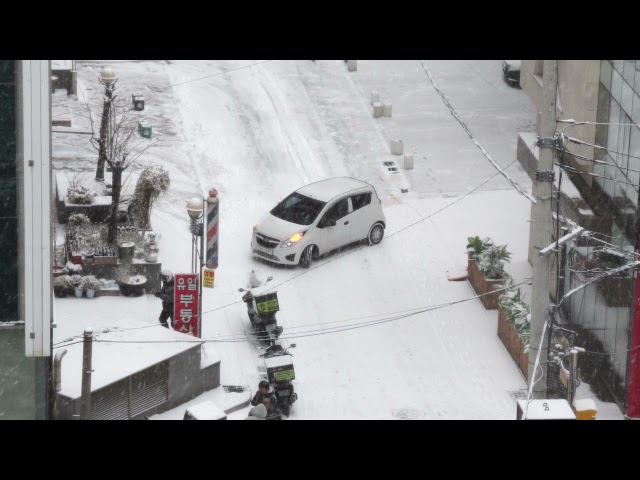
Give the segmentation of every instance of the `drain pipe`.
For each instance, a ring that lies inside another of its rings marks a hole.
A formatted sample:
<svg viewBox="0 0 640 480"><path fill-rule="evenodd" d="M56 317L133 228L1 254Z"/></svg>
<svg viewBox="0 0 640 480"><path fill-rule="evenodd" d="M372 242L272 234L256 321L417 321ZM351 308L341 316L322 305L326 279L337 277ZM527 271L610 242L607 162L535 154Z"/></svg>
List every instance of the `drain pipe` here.
<svg viewBox="0 0 640 480"><path fill-rule="evenodd" d="M57 393L61 390L61 364L63 357L67 354L67 349L64 349L57 352L54 359L54 389L55 393L54 402L54 419L59 418L59 404L58 397Z"/></svg>

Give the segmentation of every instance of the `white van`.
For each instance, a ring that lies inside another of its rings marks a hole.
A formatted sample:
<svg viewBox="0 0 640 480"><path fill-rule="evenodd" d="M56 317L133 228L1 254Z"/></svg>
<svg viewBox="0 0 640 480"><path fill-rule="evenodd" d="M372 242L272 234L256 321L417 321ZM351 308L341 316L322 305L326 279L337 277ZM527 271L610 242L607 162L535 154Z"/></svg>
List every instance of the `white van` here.
<svg viewBox="0 0 640 480"><path fill-rule="evenodd" d="M284 199L254 226L251 244L253 254L274 263L292 265L300 263L304 268L309 268L313 259L328 252L354 242L366 240L372 245L380 243L383 237L386 223L380 200L373 186L365 182L348 177L339 177L319 181L305 186L295 191Z"/></svg>

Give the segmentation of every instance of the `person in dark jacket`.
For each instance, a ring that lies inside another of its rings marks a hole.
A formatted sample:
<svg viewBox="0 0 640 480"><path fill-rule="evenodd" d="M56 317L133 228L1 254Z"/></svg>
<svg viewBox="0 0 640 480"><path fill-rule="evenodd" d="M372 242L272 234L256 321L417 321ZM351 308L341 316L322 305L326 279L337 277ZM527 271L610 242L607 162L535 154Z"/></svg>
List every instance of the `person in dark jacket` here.
<svg viewBox="0 0 640 480"><path fill-rule="evenodd" d="M262 402L266 409L267 413L265 420L282 420L282 415L280 411L277 406L277 403L275 395L271 396L265 396Z"/></svg>
<svg viewBox="0 0 640 480"><path fill-rule="evenodd" d="M174 300L174 278L172 272L168 270L162 270L160 274L160 278L163 283L160 292L155 292L155 297L162 299L162 310L159 317L159 321L164 327L169 328L169 325L167 321L170 318L173 324Z"/></svg>
<svg viewBox="0 0 640 480"><path fill-rule="evenodd" d="M260 381L258 390L251 401L251 406L256 406L263 403L264 397L269 397L276 401L275 392L273 388L268 381L264 380Z"/></svg>

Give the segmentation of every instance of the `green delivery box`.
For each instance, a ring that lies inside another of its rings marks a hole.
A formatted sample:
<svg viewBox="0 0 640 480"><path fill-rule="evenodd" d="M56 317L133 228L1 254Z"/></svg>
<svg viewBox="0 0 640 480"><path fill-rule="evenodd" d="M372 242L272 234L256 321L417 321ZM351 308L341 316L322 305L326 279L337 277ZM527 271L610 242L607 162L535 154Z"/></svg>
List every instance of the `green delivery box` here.
<svg viewBox="0 0 640 480"><path fill-rule="evenodd" d="M260 295L255 295L254 298L256 311L260 314L264 314L273 313L279 311L279 305L277 296L277 292L273 292Z"/></svg>
<svg viewBox="0 0 640 480"><path fill-rule="evenodd" d="M268 380L271 383L290 381L295 379L295 373L292 356L288 355L281 355L274 357L269 357L265 358L265 364L267 372Z"/></svg>

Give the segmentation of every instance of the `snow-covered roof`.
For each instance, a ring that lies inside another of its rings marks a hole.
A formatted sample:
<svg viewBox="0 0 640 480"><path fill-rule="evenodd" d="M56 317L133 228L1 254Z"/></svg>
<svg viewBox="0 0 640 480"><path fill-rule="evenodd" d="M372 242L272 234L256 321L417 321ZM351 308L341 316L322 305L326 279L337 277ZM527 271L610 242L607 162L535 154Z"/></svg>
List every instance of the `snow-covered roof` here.
<svg viewBox="0 0 640 480"><path fill-rule="evenodd" d="M109 326L95 331L92 349L92 371L91 386L94 391L154 365L190 349L201 348L202 342L197 338L165 328L160 324L153 324L130 318L124 319ZM83 344L82 333L78 332L79 338L74 338L66 347L64 344L54 349L54 355L65 348L68 352L61 362L61 389L59 393L71 398L78 398L81 394Z"/></svg>
<svg viewBox="0 0 640 480"><path fill-rule="evenodd" d="M327 202L339 195L353 190L368 187L370 188L370 185L362 181L348 177L338 177L323 180L307 185L297 190L298 193L321 201Z"/></svg>

